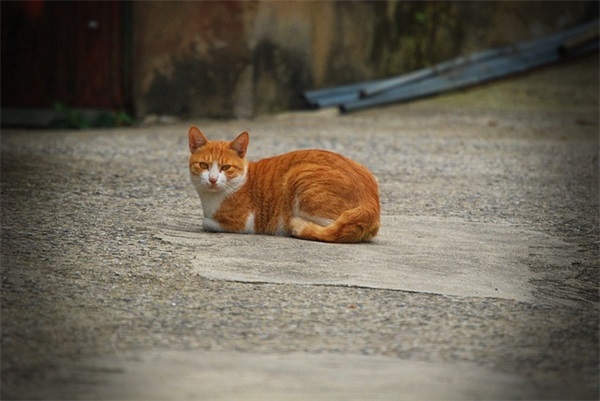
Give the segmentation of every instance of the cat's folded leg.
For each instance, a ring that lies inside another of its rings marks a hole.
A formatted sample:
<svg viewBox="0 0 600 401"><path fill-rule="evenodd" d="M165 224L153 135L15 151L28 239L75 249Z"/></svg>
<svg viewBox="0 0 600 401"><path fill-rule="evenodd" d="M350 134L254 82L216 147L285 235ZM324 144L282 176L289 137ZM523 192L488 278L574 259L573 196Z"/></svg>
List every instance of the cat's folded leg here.
<svg viewBox="0 0 600 401"><path fill-rule="evenodd" d="M343 243L370 242L377 233L379 229L379 225L378 210L370 210L370 208L360 206L343 212L332 224L326 226L322 226L311 221L298 217L293 217L290 221L291 232L293 236L304 239L328 242Z"/></svg>

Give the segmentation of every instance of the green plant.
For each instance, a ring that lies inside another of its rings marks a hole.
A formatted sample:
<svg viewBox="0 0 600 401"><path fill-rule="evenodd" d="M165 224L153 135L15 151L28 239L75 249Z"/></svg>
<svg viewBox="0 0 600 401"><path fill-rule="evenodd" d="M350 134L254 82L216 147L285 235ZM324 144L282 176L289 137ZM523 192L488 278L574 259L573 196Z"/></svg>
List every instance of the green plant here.
<svg viewBox="0 0 600 401"><path fill-rule="evenodd" d="M96 117L92 123L92 127L97 127L108 128L118 126L130 126L134 124L135 120L126 113L126 112L121 110L117 112L105 112L101 113Z"/></svg>
<svg viewBox="0 0 600 401"><path fill-rule="evenodd" d="M90 127L89 123L81 113L70 108L64 104L60 102L56 102L53 106L54 110L61 113L61 117L55 120L51 124L52 129L53 128L80 129L85 129Z"/></svg>
<svg viewBox="0 0 600 401"><path fill-rule="evenodd" d="M87 118L79 111L75 110L60 102L56 102L53 106L54 110L60 113L60 117L54 120L50 125L51 128L72 129L105 128L109 128L117 126L132 126L136 121L126 112L122 110L115 112L101 112L97 114L93 120Z"/></svg>

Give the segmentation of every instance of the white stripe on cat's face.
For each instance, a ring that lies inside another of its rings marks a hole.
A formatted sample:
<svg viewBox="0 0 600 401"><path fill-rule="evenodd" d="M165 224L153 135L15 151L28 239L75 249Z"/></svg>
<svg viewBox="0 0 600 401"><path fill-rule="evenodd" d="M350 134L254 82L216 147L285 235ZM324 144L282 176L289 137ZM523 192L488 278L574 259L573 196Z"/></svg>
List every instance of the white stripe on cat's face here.
<svg viewBox="0 0 600 401"><path fill-rule="evenodd" d="M223 171L220 170L219 164L215 160L211 165L209 169L202 172L201 177L202 184L210 191L218 191L222 189L227 182L227 178Z"/></svg>

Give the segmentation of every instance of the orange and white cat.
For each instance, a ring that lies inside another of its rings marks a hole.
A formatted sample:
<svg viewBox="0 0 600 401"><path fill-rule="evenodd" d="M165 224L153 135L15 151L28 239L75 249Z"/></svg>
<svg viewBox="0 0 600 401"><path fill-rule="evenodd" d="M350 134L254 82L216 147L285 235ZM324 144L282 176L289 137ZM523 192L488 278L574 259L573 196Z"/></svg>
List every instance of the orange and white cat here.
<svg viewBox="0 0 600 401"><path fill-rule="evenodd" d="M231 142L221 141L209 141L197 127L191 127L188 134L190 152L189 165L191 180L201 200L204 213L203 227L206 231L280 235L327 242L350 243L369 241L377 234L380 224L380 204L376 179L365 167L341 155L323 150L300 150L250 163L245 158L249 140L248 132L244 132Z"/></svg>

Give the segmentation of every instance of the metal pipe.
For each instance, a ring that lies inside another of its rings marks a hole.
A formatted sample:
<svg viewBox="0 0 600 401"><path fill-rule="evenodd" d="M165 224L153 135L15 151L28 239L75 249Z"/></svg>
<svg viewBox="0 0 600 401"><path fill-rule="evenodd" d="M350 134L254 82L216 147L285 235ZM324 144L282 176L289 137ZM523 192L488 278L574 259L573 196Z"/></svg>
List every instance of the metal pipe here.
<svg viewBox="0 0 600 401"><path fill-rule="evenodd" d="M432 71L426 74L424 69L418 75L424 77L417 80L409 80L400 85L401 80L396 80L396 85L387 85L385 91L376 92L372 96L347 102L339 106L340 110L345 113L368 107L404 101L433 95L441 92L465 87L489 81L507 75L524 71L528 69L560 60L558 49L568 39L593 29L598 29L598 20L594 21L548 37L498 49L482 52L475 55L476 62L461 61L457 59L443 63L426 71ZM456 67L452 69L453 62ZM580 48L582 52L586 48Z"/></svg>
<svg viewBox="0 0 600 401"><path fill-rule="evenodd" d="M373 96L391 89L428 78L434 75L442 73L476 62L490 58L499 56L498 50L488 50L468 56L462 56L455 59L438 64L434 67L422 69L408 74L397 77L384 80L380 83L371 85L360 91L361 98Z"/></svg>
<svg viewBox="0 0 600 401"><path fill-rule="evenodd" d="M358 83L339 86L335 87L327 88L305 91L303 94L304 98L308 104L314 107L318 107L324 104L333 105L337 103L331 103L332 99L355 95L357 97L362 89L374 84L380 83L383 80L372 80Z"/></svg>

